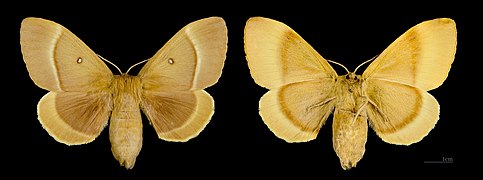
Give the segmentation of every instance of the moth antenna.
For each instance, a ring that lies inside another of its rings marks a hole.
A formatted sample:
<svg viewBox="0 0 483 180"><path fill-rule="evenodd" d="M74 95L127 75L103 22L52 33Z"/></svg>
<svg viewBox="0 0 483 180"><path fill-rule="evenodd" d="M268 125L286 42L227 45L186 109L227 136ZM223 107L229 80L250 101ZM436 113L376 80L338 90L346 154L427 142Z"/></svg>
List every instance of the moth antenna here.
<svg viewBox="0 0 483 180"><path fill-rule="evenodd" d="M145 59L147 60L144 60L133 65L127 70L126 74L134 67L140 64L144 63L150 59Z"/></svg>
<svg viewBox="0 0 483 180"><path fill-rule="evenodd" d="M107 62L112 65L118 70L121 75L122 73L122 71L113 63L104 58L100 55L97 54L97 56L101 58L103 61Z"/></svg>
<svg viewBox="0 0 483 180"><path fill-rule="evenodd" d="M358 69L358 68L367 63L374 60L377 56L378 58L378 55L377 55L372 58L362 63L358 66L356 68L354 71L354 74Z"/></svg>
<svg viewBox="0 0 483 180"><path fill-rule="evenodd" d="M343 65L337 62L331 60L327 60L327 61L338 65L342 67L346 70L347 73L350 73L350 71Z"/></svg>

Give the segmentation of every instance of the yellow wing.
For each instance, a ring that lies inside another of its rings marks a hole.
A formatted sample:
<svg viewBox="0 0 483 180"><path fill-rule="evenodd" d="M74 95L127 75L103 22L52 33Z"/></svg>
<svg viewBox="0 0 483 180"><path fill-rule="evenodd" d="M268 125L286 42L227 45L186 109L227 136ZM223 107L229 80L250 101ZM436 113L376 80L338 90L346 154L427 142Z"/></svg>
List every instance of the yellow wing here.
<svg viewBox="0 0 483 180"><path fill-rule="evenodd" d="M25 18L22 22L20 32L20 39L22 54L31 78L39 87L55 92L72 91L90 91L107 88L113 75L109 69L87 45L66 28L54 22L38 18Z"/></svg>
<svg viewBox="0 0 483 180"><path fill-rule="evenodd" d="M209 121L213 113L214 105L212 97L207 93L203 89L212 85L217 82L221 74L227 50L227 29L224 20L218 17L212 17L193 22L184 27L169 40L147 63L142 69L139 74L142 80L142 85L143 89L141 107L158 134L159 138L170 141L186 141L196 136L202 131Z"/></svg>
<svg viewBox="0 0 483 180"><path fill-rule="evenodd" d="M419 24L411 28L397 39L379 56L371 63L363 74L365 82L364 89L371 103L368 107L368 112L369 120L373 128L379 136L388 143L408 145L419 141L423 138L433 129L439 118L439 105L435 98L425 91L436 88L441 85L447 76L455 55L456 47L456 27L453 20L444 18L427 21Z"/></svg>
<svg viewBox="0 0 483 180"><path fill-rule="evenodd" d="M364 79L370 78L383 79L410 85L427 91L436 88L441 85L448 75L450 68L455 56L456 48L456 26L453 20L446 18L441 18L423 22L411 28L389 45L367 68L362 75Z"/></svg>
<svg viewBox="0 0 483 180"><path fill-rule="evenodd" d="M288 26L280 22L271 19L260 17L253 17L248 20L245 27L245 35L244 40L246 57L251 74L256 83L263 87L270 89L276 88L290 83L329 78L334 79L338 76L335 71L322 56L315 51L304 39Z"/></svg>
<svg viewBox="0 0 483 180"><path fill-rule="evenodd" d="M311 140L316 138L319 130L333 109L335 101L330 101L334 98L333 89L337 74L324 58L317 53L307 42L288 26L280 22L266 18L258 17L248 19L245 29L245 51L251 75L257 84L271 90L260 99L260 114L265 123L276 136L288 142L302 142Z"/></svg>
<svg viewBox="0 0 483 180"><path fill-rule="evenodd" d="M373 79L367 81L368 85L366 89L367 97L375 104L369 103L367 110L369 121L372 127L381 139L389 143L401 145L409 145L418 142L428 134L433 129L439 118L439 105L435 98L425 91L408 85L388 81Z"/></svg>
<svg viewBox="0 0 483 180"><path fill-rule="evenodd" d="M327 81L314 81L310 82L292 83L270 91L263 96L260 101L260 114L265 123L276 136L288 142L303 142L315 139L321 127L325 122L328 117L333 110L335 105L335 101L332 101L333 97L333 82Z"/></svg>
<svg viewBox="0 0 483 180"><path fill-rule="evenodd" d="M210 86L216 83L221 75L227 50L227 30L224 19L217 17L212 17L196 21L189 24L183 28L177 33L149 60L139 73L139 75L143 80L143 88L149 90L161 89L166 90L172 89L177 90L199 90Z"/></svg>
<svg viewBox="0 0 483 180"><path fill-rule="evenodd" d="M82 144L90 142L98 136L106 124L110 115L111 103L109 92L109 85L113 76L111 71L107 67L88 46L67 29L60 25L54 22L38 18L27 18L22 21L20 32L20 39L22 54L31 78L39 87L52 91L45 95L38 103L38 118L41 123L48 133L58 141L69 145Z"/></svg>

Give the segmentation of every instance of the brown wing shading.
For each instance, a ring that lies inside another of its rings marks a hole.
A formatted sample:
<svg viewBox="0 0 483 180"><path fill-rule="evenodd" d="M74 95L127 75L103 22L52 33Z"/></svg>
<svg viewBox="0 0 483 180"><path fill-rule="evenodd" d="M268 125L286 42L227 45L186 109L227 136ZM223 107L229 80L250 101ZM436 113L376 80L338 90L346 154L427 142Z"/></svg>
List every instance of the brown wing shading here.
<svg viewBox="0 0 483 180"><path fill-rule="evenodd" d="M65 92L59 93L49 92L39 101L38 108L38 112L39 120L48 133L58 141L68 145L75 145L88 143L94 140L100 133L107 123L111 112L111 105L110 96L106 93L94 93L72 92Z"/></svg>
<svg viewBox="0 0 483 180"><path fill-rule="evenodd" d="M370 123L377 134L386 142L394 144L408 145L419 141L423 138L433 129L439 118L439 105L435 98L428 93L415 87L389 81L375 80L367 80L365 91L371 102L367 106L367 111Z"/></svg>
<svg viewBox="0 0 483 180"><path fill-rule="evenodd" d="M251 74L256 83L265 88L272 89L291 83L327 78L334 79L338 76L335 71L321 55L316 51L300 36L296 32L286 25L280 22L271 19L259 17L253 17L248 20L245 27L245 35L244 40L246 57Z"/></svg>
<svg viewBox="0 0 483 180"><path fill-rule="evenodd" d="M448 75L450 68L455 56L456 48L456 26L453 20L446 18L432 20L423 22L411 28L403 34L387 47L367 68L363 74L363 79L371 78L388 80L410 85L427 91L436 88L441 85Z"/></svg>
<svg viewBox="0 0 483 180"><path fill-rule="evenodd" d="M214 103L212 97L202 89L198 91L158 92L148 91L144 92L143 95L141 104L143 112L146 114L152 125L155 129L160 139L163 139L169 141L187 141L192 138L197 136L209 122L214 112Z"/></svg>
<svg viewBox="0 0 483 180"><path fill-rule="evenodd" d="M304 82L288 84L277 89L273 89L264 95L260 101L260 114L265 123L276 136L288 142L303 142L315 139L321 127L325 122L327 118L333 110L335 104L333 92L334 82L327 80L328 81L312 82Z"/></svg>

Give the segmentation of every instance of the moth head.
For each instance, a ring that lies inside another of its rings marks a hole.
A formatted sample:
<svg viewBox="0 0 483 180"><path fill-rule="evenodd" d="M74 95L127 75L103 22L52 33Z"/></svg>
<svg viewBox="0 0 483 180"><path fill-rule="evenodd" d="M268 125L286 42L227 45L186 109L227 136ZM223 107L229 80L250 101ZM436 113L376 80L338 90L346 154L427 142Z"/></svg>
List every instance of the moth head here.
<svg viewBox="0 0 483 180"><path fill-rule="evenodd" d="M353 72L351 72L343 65L339 63L334 61L328 60L327 61L340 66L345 69L348 74L347 74L344 76L343 77L347 80L351 82L355 82L360 80L362 79L361 75L356 75L357 70L362 66L367 63L375 59L377 56L374 57L362 63L358 66L356 68Z"/></svg>
<svg viewBox="0 0 483 180"><path fill-rule="evenodd" d="M350 83L354 83L360 81L362 79L361 75L356 75L355 72L350 72L344 76L345 80L349 82Z"/></svg>
<svg viewBox="0 0 483 180"><path fill-rule="evenodd" d="M345 74L345 79L348 80L357 80L358 79L358 75L357 75L353 72L348 73L346 76Z"/></svg>
<svg viewBox="0 0 483 180"><path fill-rule="evenodd" d="M347 74L345 75L340 76L339 75L340 79L347 81L349 83L354 83L358 82L362 80L362 76L361 75L357 75L356 73L359 68L365 64L375 59L375 57L364 62L358 66L356 68L353 72L349 71L345 66L339 63L334 61L328 60L327 61L340 66L346 70Z"/></svg>

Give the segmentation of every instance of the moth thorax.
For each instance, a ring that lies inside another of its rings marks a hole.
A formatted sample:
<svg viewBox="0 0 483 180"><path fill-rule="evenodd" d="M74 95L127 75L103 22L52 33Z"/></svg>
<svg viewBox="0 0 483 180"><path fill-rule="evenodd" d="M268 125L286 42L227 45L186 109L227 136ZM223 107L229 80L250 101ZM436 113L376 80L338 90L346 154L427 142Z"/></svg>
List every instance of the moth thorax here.
<svg viewBox="0 0 483 180"><path fill-rule="evenodd" d="M111 90L115 98L116 97L122 98L126 96L130 96L134 98L135 100L139 100L139 99L141 92L141 80L139 77L126 74L121 74L123 75L115 75L112 82L111 86Z"/></svg>

